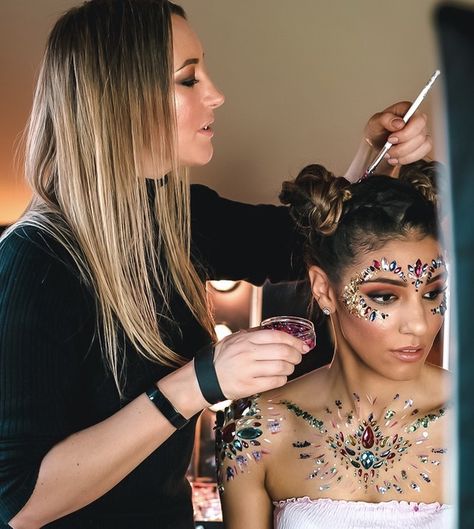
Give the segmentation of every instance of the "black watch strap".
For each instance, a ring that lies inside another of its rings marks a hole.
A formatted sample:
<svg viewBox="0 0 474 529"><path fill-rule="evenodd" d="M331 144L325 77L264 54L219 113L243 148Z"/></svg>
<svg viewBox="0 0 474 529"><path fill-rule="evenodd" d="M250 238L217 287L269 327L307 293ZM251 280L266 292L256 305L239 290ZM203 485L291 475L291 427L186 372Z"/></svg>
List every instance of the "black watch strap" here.
<svg viewBox="0 0 474 529"><path fill-rule="evenodd" d="M197 352L194 358L194 366L197 380L202 394L207 402L211 405L225 400L228 398L223 393L219 383L214 364L214 346L209 344Z"/></svg>
<svg viewBox="0 0 474 529"><path fill-rule="evenodd" d="M160 390L155 384L151 388L146 391L148 397L167 420L178 430L184 427L189 421L189 420L183 417L174 407L171 403Z"/></svg>

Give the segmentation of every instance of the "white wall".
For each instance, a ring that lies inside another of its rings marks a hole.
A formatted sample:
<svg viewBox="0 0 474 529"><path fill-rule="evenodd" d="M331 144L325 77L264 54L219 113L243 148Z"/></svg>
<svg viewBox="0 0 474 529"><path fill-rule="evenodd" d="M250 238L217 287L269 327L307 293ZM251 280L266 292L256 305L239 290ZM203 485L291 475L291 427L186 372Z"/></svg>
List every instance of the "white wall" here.
<svg viewBox="0 0 474 529"><path fill-rule="evenodd" d="M397 100L414 98L437 66L435 43L430 20L436 0L224 0L182 0L190 21L199 34L204 44L208 66L216 82L228 98L225 105L216 112L215 158L208 167L192 171L192 179L212 186L226 196L253 202L276 201L281 180L293 176L306 163L317 161L339 173L344 172L357 145L363 124L370 115ZM13 221L21 212L28 199L28 192L13 164L14 145L28 115L37 67L48 32L59 14L79 2L75 0L0 0L0 224ZM423 108L435 116L440 115L435 103L441 95L442 82L438 81ZM439 145L436 155L443 160L443 148Z"/></svg>
<svg viewBox="0 0 474 529"><path fill-rule="evenodd" d="M227 97L225 105L217 111L214 161L207 167L193 172L194 180L208 183L228 196L249 201L276 201L281 180L295 175L304 164L317 161L339 174L343 174L357 146L362 128L369 116L397 100L414 99L438 65L435 40L431 20L433 9L438 2L431 0L271 0L182 0L190 21L203 40L210 72ZM436 102L441 96L442 82L438 81L422 108L432 115L440 114ZM436 151L437 158L445 158L440 144Z"/></svg>

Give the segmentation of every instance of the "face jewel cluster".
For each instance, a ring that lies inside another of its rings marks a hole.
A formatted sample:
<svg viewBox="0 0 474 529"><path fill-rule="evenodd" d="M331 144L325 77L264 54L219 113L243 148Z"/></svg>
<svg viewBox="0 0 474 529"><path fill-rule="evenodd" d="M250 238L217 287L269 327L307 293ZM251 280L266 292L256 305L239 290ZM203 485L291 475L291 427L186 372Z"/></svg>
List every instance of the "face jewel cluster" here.
<svg viewBox="0 0 474 529"><path fill-rule="evenodd" d="M242 399L234 401L217 420L216 433L216 454L220 491L223 492L223 483L232 479L240 472L245 471L250 459L258 463L267 451L263 449L259 440L263 433L261 412L257 404L258 395L250 399ZM278 431L280 426L278 421L271 421L267 426L272 433ZM235 463L225 465L226 458Z"/></svg>
<svg viewBox="0 0 474 529"><path fill-rule="evenodd" d="M430 264L426 263L422 265L422 261L419 258L414 265L408 265L408 277L413 280L412 283L415 287L417 292L422 283L425 276L427 280L431 279L434 272L441 267L445 267L445 263L443 258L440 255L437 259L433 259Z"/></svg>
<svg viewBox="0 0 474 529"><path fill-rule="evenodd" d="M400 277L402 281L407 282L405 275L396 261L389 262L385 257L380 260L374 260L372 264L352 279L348 285L344 287L344 291L342 297L343 301L351 314L370 321L376 320L377 318L386 319L389 315L369 306L362 295L360 293L359 286L366 281L370 279L379 271L385 271L392 272Z"/></svg>

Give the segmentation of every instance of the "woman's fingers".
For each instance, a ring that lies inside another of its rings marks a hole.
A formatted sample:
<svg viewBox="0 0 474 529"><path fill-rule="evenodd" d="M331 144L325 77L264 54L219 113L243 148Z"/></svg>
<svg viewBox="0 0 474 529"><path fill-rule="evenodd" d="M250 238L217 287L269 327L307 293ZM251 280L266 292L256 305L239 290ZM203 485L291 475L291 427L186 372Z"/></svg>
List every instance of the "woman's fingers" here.
<svg viewBox="0 0 474 529"><path fill-rule="evenodd" d="M280 386L294 370L296 365L301 362L302 356L309 348L304 342L282 331L256 329L230 335L217 344L214 361L216 371L222 390L227 397L232 399L239 398Z"/></svg>
<svg viewBox="0 0 474 529"><path fill-rule="evenodd" d="M411 103L407 101L402 101L388 107L383 111L375 114L370 118L365 131L366 137L370 144L376 149L381 149L387 140L393 144L388 153L390 157L389 163L395 164L399 163L404 164L410 163L426 156L432 149L432 141L427 129L427 115L421 112L416 112L405 124L402 118L410 107Z"/></svg>

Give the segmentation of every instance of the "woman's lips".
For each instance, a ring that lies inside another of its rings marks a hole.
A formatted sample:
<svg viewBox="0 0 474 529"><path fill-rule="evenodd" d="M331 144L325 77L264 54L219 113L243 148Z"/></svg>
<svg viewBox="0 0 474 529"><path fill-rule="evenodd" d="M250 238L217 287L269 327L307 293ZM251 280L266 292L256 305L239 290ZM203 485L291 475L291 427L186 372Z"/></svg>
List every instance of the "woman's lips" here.
<svg viewBox="0 0 474 529"><path fill-rule="evenodd" d="M405 362L417 362L423 356L424 350L420 345L416 347L406 347L395 349L390 352L398 359Z"/></svg>
<svg viewBox="0 0 474 529"><path fill-rule="evenodd" d="M214 132L211 126L209 124L209 126L201 128L198 132L208 137L212 137L214 134Z"/></svg>
<svg viewBox="0 0 474 529"><path fill-rule="evenodd" d="M212 128L212 124L215 123L213 119L208 120L210 121L205 122L199 130L198 132L208 137L212 137L214 134L214 132Z"/></svg>

